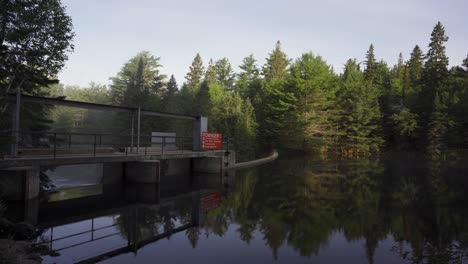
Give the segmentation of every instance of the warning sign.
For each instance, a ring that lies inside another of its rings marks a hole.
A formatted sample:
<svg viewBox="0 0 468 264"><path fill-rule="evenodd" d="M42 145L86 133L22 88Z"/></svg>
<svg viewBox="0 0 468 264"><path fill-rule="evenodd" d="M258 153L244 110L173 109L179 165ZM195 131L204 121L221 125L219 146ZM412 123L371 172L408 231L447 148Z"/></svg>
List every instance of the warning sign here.
<svg viewBox="0 0 468 264"><path fill-rule="evenodd" d="M201 197L200 202L200 207L201 211L205 213L211 210L219 207L221 203L221 193L219 192L215 192L208 195Z"/></svg>
<svg viewBox="0 0 468 264"><path fill-rule="evenodd" d="M222 149L222 135L221 133L209 132L203 132L202 135L202 149L207 150L218 150Z"/></svg>

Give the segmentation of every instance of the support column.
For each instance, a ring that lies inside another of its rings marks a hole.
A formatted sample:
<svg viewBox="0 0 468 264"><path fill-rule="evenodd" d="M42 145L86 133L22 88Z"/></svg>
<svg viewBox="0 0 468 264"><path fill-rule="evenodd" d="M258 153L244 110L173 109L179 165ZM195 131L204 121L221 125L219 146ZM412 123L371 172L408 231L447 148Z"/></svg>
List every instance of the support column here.
<svg viewBox="0 0 468 264"><path fill-rule="evenodd" d="M202 157L192 158L192 172L195 173L215 173L220 175L223 171L224 167L223 160L224 162L224 157L220 156L214 156L212 157Z"/></svg>
<svg viewBox="0 0 468 264"><path fill-rule="evenodd" d="M207 132L208 121L207 117L199 116L193 122L193 150L196 151L201 151L202 143L202 134L203 132Z"/></svg>
<svg viewBox="0 0 468 264"><path fill-rule="evenodd" d="M138 126L137 129L137 153L139 153L140 141L140 136L141 128L140 130L141 122L141 109L142 108L138 107L137 125Z"/></svg>
<svg viewBox="0 0 468 264"><path fill-rule="evenodd" d="M125 178L127 182L134 183L159 183L160 179L160 162L157 160L146 160L142 161L129 162L125 163Z"/></svg>
<svg viewBox="0 0 468 264"><path fill-rule="evenodd" d="M12 133L12 137L14 141L11 146L11 153L10 153L12 157L17 157L18 153L19 134L20 126L20 120L21 100L21 92L19 87L16 96L16 100L15 111L13 111L13 120Z"/></svg>
<svg viewBox="0 0 468 264"><path fill-rule="evenodd" d="M13 201L28 200L33 199L38 197L39 193L40 185L40 172L39 167L16 167L0 170L0 174L2 177L2 182L5 186L3 196L7 200Z"/></svg>
<svg viewBox="0 0 468 264"><path fill-rule="evenodd" d="M131 130L131 141L130 152L133 153L134 141L134 112L132 112Z"/></svg>

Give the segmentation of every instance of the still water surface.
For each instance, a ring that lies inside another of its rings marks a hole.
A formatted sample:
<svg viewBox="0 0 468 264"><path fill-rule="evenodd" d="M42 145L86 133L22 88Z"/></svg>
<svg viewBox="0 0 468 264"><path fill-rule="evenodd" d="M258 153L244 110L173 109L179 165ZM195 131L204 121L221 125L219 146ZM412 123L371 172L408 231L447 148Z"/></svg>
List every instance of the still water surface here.
<svg viewBox="0 0 468 264"><path fill-rule="evenodd" d="M38 226L44 231L37 241L49 246L54 252L49 256L43 256L44 263L100 262L105 263L386 263L468 263L465 259L468 253L468 172L466 162L429 163L413 157L384 158L380 160L338 161L319 161L304 157L283 157L274 163L223 175L186 175L164 180L158 185L98 185L64 190L49 195L49 202L42 202L39 208Z"/></svg>

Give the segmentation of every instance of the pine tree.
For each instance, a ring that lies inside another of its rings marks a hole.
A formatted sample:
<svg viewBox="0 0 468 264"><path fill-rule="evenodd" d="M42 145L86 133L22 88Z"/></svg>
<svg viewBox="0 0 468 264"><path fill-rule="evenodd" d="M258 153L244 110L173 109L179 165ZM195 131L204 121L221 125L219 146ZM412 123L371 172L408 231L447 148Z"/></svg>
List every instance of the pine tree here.
<svg viewBox="0 0 468 264"><path fill-rule="evenodd" d="M207 71L206 69L204 80L209 82L212 83L217 81L217 74L215 64L213 60L214 59L210 59L208 64Z"/></svg>
<svg viewBox="0 0 468 264"><path fill-rule="evenodd" d="M228 59L227 58L223 58L221 59L216 61L215 66L217 81L222 84L223 84L228 91L232 91L234 86L234 80L235 76L230 63Z"/></svg>
<svg viewBox="0 0 468 264"><path fill-rule="evenodd" d="M462 65L465 69L466 70L468 71L468 54L467 56L463 61Z"/></svg>
<svg viewBox="0 0 468 264"><path fill-rule="evenodd" d="M110 89L113 104L135 107L139 106L151 110L158 110L154 102L160 99L160 90L163 86L163 81L167 76L160 74L159 70L161 66L159 62L160 58L152 55L147 50L139 53L128 61L122 68L116 77L110 78L112 82Z"/></svg>
<svg viewBox="0 0 468 264"><path fill-rule="evenodd" d="M334 118L338 128L338 149L341 154L348 156L354 156L367 155L372 152L377 152L383 143L380 126L381 118L378 101L378 92L376 88L367 84L364 79L364 74L360 71L356 60L349 59L345 66L345 71L346 75L343 75L340 89L337 91L338 113Z"/></svg>
<svg viewBox="0 0 468 264"><path fill-rule="evenodd" d="M426 56L426 60L423 71L424 87L424 93L422 98L424 101L424 115L426 119L434 109L433 105L437 91L437 87L448 77L448 58L445 53L445 48L444 43L449 39L445 34L445 30L442 24L438 21L431 34L431 41Z"/></svg>
<svg viewBox="0 0 468 264"><path fill-rule="evenodd" d="M258 93L260 88L259 70L256 65L256 61L252 53L251 55L243 59L243 63L238 67L242 70L238 75L238 79L236 83L235 90L240 94L243 99L250 98L250 100L254 100Z"/></svg>
<svg viewBox="0 0 468 264"><path fill-rule="evenodd" d="M445 135L448 129L448 124L450 116L447 112L444 93L440 91L441 85L447 78L449 73L447 68L448 66L448 58L445 53L445 48L444 43L449 39L445 34L445 29L439 21L434 28L431 35L431 41L429 45L429 49L426 55L426 61L423 72L424 88L421 95L421 112L422 127L423 131L427 131L427 135L428 151L433 158L441 157L443 148Z"/></svg>
<svg viewBox="0 0 468 264"><path fill-rule="evenodd" d="M365 79L371 83L373 83L375 77L376 71L376 61L374 52L374 48L373 44L371 44L368 51L367 50L366 59L366 68L364 72Z"/></svg>
<svg viewBox="0 0 468 264"><path fill-rule="evenodd" d="M330 67L320 56L316 56L311 53L305 53L290 66L291 76L288 85L288 90L294 94L294 109L292 110L293 116L289 123L290 131L289 138L292 139L292 146L296 147L305 151L318 151L325 152L333 136L334 132L330 110L334 104L335 85L337 81L336 77L332 72Z"/></svg>
<svg viewBox="0 0 468 264"><path fill-rule="evenodd" d="M209 92L210 86L209 82L205 81L203 81L200 87L196 93L195 95L193 107L193 111L195 115L208 116L210 112L212 105Z"/></svg>
<svg viewBox="0 0 468 264"><path fill-rule="evenodd" d="M169 112L174 112L176 111L175 104L175 100L178 90L178 86L175 78L172 74L169 81L167 84L167 91L164 97L163 104L164 111Z"/></svg>
<svg viewBox="0 0 468 264"><path fill-rule="evenodd" d="M411 85L413 88L416 87L421 84L421 81L423 69L423 56L422 51L418 45L416 45L413 50L410 56L410 58L408 62L410 81L411 81Z"/></svg>
<svg viewBox="0 0 468 264"><path fill-rule="evenodd" d="M263 73L265 77L262 83L261 96L261 101L255 104L261 106L258 110L257 119L261 125L259 129L265 144L269 145L271 147L275 144L281 144L280 141L284 129L287 124L289 110L293 107L291 102L295 99L291 92L286 91L286 87L288 75L289 60L286 55L281 49L279 40L276 44L275 48L269 55L263 68Z"/></svg>
<svg viewBox="0 0 468 264"><path fill-rule="evenodd" d="M398 69L402 69L404 65L404 62L403 55L400 51L398 58L398 60L397 65Z"/></svg>
<svg viewBox="0 0 468 264"><path fill-rule="evenodd" d="M281 45L280 41L277 41L275 48L269 55L270 56L266 59L266 63L263 69L263 74L266 80L269 81L273 79L278 79L285 78L288 72L287 71L290 61L287 57L285 53L281 49Z"/></svg>
<svg viewBox="0 0 468 264"><path fill-rule="evenodd" d="M199 53L197 53L190 67L189 66L189 71L185 77L188 87L194 91L195 91L199 88L202 81L202 79L204 75L204 71L203 62L201 57Z"/></svg>

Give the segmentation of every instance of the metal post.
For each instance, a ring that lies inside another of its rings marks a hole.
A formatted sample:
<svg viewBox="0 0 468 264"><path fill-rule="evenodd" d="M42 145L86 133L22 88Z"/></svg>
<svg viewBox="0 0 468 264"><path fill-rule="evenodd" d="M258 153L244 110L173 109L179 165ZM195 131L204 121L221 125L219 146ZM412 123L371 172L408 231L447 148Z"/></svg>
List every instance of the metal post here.
<svg viewBox="0 0 468 264"><path fill-rule="evenodd" d="M91 221L91 239L93 242L94 238L94 218L92 218Z"/></svg>
<svg viewBox="0 0 468 264"><path fill-rule="evenodd" d="M94 148L93 151L95 157L96 155L96 150L97 140L97 136L98 135L94 134Z"/></svg>
<svg viewBox="0 0 468 264"><path fill-rule="evenodd" d="M134 112L132 112L131 130L131 145L130 149L132 153L133 152L134 142Z"/></svg>
<svg viewBox="0 0 468 264"><path fill-rule="evenodd" d="M20 124L20 119L21 99L21 92L20 88L18 88L16 97L16 101L13 124L13 128L12 135L14 139L14 141L11 147L11 156L16 157L18 156L18 149Z"/></svg>
<svg viewBox="0 0 468 264"><path fill-rule="evenodd" d="M53 227L51 227L50 232L50 246L49 246L51 251L52 249L53 251L53 246L52 248L53 244L52 246L53 240Z"/></svg>
<svg viewBox="0 0 468 264"><path fill-rule="evenodd" d="M56 157L57 141L57 133L54 133L54 141L53 156L55 160Z"/></svg>
<svg viewBox="0 0 468 264"><path fill-rule="evenodd" d="M167 138L163 136L162 139L162 154L164 154L165 145L166 139Z"/></svg>
<svg viewBox="0 0 468 264"><path fill-rule="evenodd" d="M142 108L138 107L137 125L137 153L139 153L140 141L140 128L141 122L140 124L141 120L141 109Z"/></svg>
<svg viewBox="0 0 468 264"><path fill-rule="evenodd" d="M68 138L69 140L68 144L68 148L71 149L71 142L72 134L69 134Z"/></svg>

